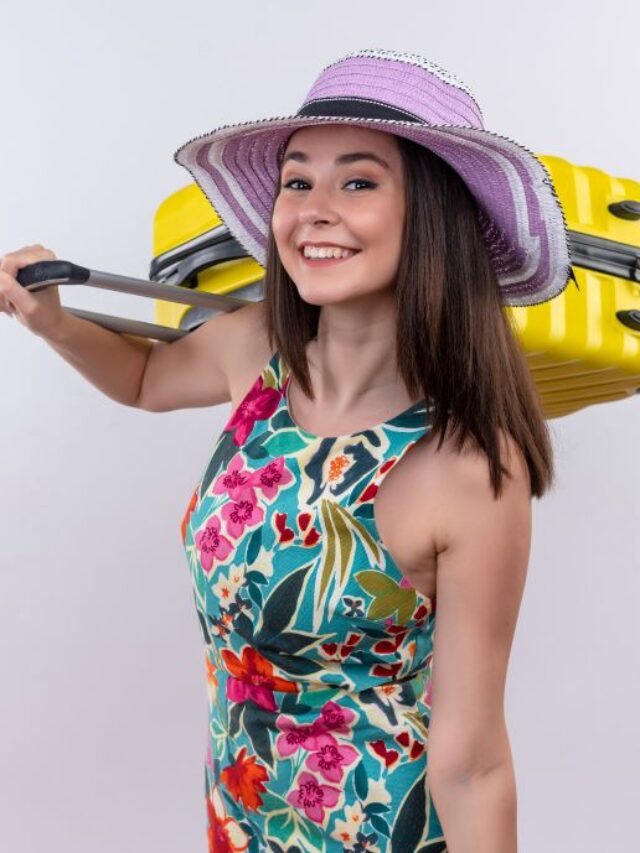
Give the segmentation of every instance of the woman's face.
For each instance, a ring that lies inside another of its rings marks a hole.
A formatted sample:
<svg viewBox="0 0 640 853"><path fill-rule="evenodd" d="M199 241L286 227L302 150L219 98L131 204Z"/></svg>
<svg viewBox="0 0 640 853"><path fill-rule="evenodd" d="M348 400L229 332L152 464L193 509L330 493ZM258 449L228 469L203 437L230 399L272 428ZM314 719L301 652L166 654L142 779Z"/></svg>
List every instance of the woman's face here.
<svg viewBox="0 0 640 853"><path fill-rule="evenodd" d="M272 227L281 262L298 289L301 298L309 303L320 305L352 300L384 290L393 285L399 261L405 214L404 183L401 154L394 136L381 131L338 125L303 127L291 136L283 157L280 187L273 209ZM357 250L348 257L337 261L306 260L300 250L303 242L322 243ZM363 153L379 158L382 162L354 155Z"/></svg>

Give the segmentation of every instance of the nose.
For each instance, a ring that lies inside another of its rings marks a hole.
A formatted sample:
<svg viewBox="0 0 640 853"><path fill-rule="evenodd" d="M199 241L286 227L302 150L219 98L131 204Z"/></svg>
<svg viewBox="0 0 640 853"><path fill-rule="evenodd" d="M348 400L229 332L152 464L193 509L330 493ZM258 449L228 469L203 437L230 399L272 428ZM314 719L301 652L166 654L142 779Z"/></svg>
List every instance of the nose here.
<svg viewBox="0 0 640 853"><path fill-rule="evenodd" d="M309 223L313 224L321 222L327 222L334 223L339 220L339 215L335 209L330 192L316 186L305 192L304 202L299 209L300 220L305 223Z"/></svg>

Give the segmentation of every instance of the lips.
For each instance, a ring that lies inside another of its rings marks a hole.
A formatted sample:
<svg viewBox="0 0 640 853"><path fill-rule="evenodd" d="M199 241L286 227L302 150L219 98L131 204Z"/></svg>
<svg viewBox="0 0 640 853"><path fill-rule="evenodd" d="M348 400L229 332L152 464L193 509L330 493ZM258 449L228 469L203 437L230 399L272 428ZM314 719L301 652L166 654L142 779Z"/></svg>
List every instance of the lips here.
<svg viewBox="0 0 640 853"><path fill-rule="evenodd" d="M360 254L361 249L348 249L352 253L345 258L340 257L338 258L310 258L305 255L304 250L304 246L298 250L298 251L303 261L331 263L333 261L349 261L356 256Z"/></svg>
<svg viewBox="0 0 640 853"><path fill-rule="evenodd" d="M335 248L344 249L356 253L360 251L358 248L344 245L325 242L316 243L304 241L297 247L299 252L303 253L306 246L317 249L324 248Z"/></svg>
<svg viewBox="0 0 640 853"><path fill-rule="evenodd" d="M347 262L356 257L359 251L356 251L346 257L315 258L307 257L301 249L300 254L301 258L304 264L310 266L328 266Z"/></svg>

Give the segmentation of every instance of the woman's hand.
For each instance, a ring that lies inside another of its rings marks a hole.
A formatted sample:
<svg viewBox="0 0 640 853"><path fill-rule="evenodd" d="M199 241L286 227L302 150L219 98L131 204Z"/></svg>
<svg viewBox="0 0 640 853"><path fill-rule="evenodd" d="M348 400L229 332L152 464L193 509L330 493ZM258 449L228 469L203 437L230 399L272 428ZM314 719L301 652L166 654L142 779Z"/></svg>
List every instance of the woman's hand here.
<svg viewBox="0 0 640 853"><path fill-rule="evenodd" d="M0 260L0 312L16 317L25 327L38 336L46 336L56 329L66 315L60 301L58 285L52 285L33 293L25 289L17 280L17 273L21 268L40 261L57 259L53 252L39 244L34 244L6 254Z"/></svg>

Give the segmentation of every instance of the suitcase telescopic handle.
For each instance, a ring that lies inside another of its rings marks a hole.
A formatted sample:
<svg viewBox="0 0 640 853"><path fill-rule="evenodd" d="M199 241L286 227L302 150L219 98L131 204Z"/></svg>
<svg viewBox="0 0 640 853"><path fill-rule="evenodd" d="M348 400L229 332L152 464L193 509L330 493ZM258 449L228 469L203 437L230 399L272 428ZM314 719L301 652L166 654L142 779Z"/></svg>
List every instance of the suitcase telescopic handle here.
<svg viewBox="0 0 640 853"><path fill-rule="evenodd" d="M20 269L17 274L17 281L30 292L36 292L53 285L85 285L172 302L201 306L227 312L234 311L246 304L248 300L225 295L205 293L184 287L93 270L62 260L36 262ZM111 330L164 341L171 341L190 333L184 330L63 306L68 313L97 323Z"/></svg>

